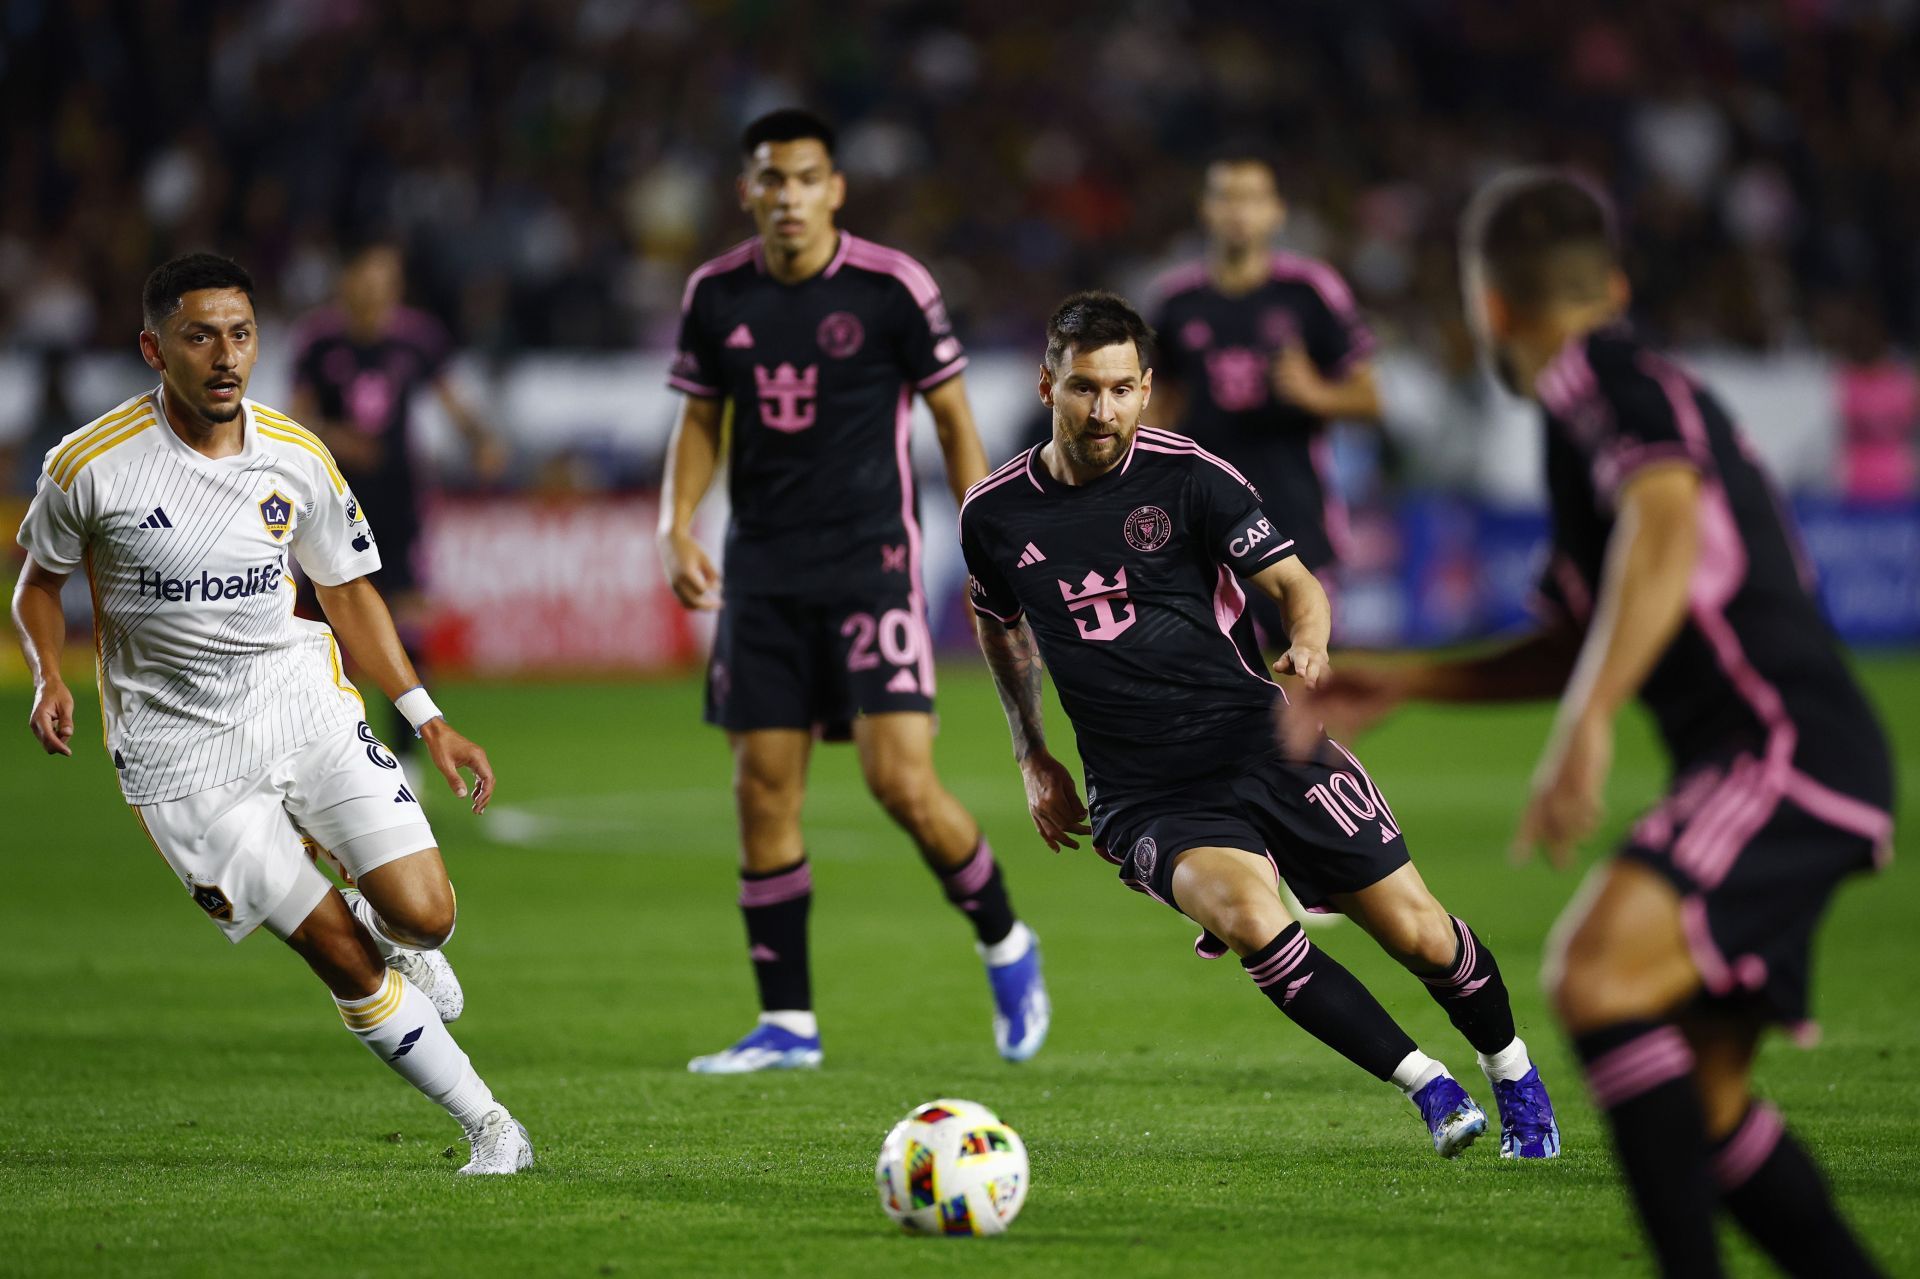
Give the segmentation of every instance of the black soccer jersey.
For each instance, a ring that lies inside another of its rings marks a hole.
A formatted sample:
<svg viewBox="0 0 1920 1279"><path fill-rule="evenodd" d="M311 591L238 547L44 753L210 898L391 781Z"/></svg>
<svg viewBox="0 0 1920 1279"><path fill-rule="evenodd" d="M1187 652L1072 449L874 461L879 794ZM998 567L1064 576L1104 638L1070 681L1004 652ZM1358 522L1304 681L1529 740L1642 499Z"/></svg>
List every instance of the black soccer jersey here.
<svg viewBox="0 0 1920 1279"><path fill-rule="evenodd" d="M397 532L393 520L410 518L417 477L407 436L414 394L441 378L452 353L452 342L444 327L428 314L407 307L397 310L383 333L369 344L356 341L348 331L342 311L328 307L311 317L300 336L293 365L293 384L314 394L322 418L344 424L347 430L379 439L384 447L382 464L372 471L360 471L343 463L340 468L352 488L382 516L382 536Z"/></svg>
<svg viewBox="0 0 1920 1279"><path fill-rule="evenodd" d="M1884 741L1869 705L1843 662L1838 642L1813 594L1811 573L1778 495L1721 404L1671 361L1647 349L1619 328L1576 339L1542 372L1536 388L1546 411L1546 465L1553 524L1552 556L1540 584L1545 602L1583 627L1589 619L1624 483L1644 466L1676 462L1696 468L1701 475L1700 544L1686 622L1641 689L1641 699L1655 717L1678 771L1699 760L1745 754L1756 772L1749 801L1768 789L1778 794L1794 771L1883 808L1892 800Z"/></svg>
<svg viewBox="0 0 1920 1279"><path fill-rule="evenodd" d="M1087 485L1066 486L1049 475L1036 445L972 488L960 512L961 535L975 611L1009 624L1026 616L1076 734L1090 792L1160 789L1227 769L1272 750L1276 685L1268 678L1244 614L1245 596L1238 581L1294 553L1293 539L1273 523L1240 472L1182 435L1142 427L1123 461Z"/></svg>
<svg viewBox="0 0 1920 1279"><path fill-rule="evenodd" d="M689 395L727 399L733 408L729 469L730 519L723 573L726 591L766 595L827 596L917 581L920 540L909 433L912 396L957 375L967 362L932 276L909 256L842 232L835 254L823 272L795 285L783 284L768 274L759 241L747 241L694 271L685 290L680 341L669 384Z"/></svg>
<svg viewBox="0 0 1920 1279"><path fill-rule="evenodd" d="M1350 291L1331 266L1291 253L1274 253L1268 280L1248 293L1229 297L1214 286L1203 264L1180 268L1158 282L1156 373L1179 384L1188 396L1181 430L1243 471L1272 509L1289 513L1303 563L1315 569L1335 558L1335 539L1343 536L1344 514L1325 488L1324 420L1273 395L1271 371L1275 355L1285 347L1301 346L1324 376L1337 378L1374 349L1374 339L1360 318Z"/></svg>

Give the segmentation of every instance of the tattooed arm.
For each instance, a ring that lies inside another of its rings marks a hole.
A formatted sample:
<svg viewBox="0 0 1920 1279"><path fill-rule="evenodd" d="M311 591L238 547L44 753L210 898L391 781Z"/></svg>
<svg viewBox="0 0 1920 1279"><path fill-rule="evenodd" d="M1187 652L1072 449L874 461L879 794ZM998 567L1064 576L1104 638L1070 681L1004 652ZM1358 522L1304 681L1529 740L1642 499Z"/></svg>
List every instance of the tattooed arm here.
<svg viewBox="0 0 1920 1279"><path fill-rule="evenodd" d="M1016 760L1022 772L1031 817L1040 836L1054 852L1063 846L1076 849L1080 846L1072 836L1090 834L1086 808L1080 798L1071 773L1046 750L1043 726L1042 662L1034 637L1023 617L1010 625L975 613L975 630L1008 720Z"/></svg>

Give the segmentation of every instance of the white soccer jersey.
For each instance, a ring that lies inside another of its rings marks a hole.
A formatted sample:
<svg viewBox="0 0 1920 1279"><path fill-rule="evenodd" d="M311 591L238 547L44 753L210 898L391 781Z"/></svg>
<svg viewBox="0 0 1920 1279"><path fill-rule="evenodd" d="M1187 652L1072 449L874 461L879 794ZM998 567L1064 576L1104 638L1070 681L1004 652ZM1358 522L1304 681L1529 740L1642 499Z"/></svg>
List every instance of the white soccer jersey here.
<svg viewBox="0 0 1920 1279"><path fill-rule="evenodd" d="M85 568L92 588L99 681L106 742L128 803L156 803L218 786L261 768L332 728L364 717L360 697L342 673L338 647L328 626L295 618L289 549L312 581L335 586L381 567L364 515L322 442L290 419L251 400L243 400L244 446L238 455L212 460L191 449L165 424L158 389L127 402L61 441L49 454L18 539L37 562L56 573Z"/></svg>

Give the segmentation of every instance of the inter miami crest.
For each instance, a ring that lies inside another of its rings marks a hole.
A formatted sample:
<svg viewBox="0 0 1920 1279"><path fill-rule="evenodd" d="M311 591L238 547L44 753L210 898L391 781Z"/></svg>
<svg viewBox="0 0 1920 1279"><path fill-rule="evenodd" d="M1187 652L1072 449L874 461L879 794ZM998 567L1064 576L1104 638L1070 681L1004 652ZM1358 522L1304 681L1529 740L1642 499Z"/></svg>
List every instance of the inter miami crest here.
<svg viewBox="0 0 1920 1279"><path fill-rule="evenodd" d="M290 527L293 507L290 500L276 490L259 502L258 507L266 529L276 541L283 540Z"/></svg>

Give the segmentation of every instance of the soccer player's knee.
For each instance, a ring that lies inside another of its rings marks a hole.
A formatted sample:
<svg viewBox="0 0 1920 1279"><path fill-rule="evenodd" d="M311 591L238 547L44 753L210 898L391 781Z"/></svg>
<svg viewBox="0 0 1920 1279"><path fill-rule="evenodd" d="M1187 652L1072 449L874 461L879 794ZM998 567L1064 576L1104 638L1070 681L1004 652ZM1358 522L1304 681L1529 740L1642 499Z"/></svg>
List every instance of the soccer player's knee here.
<svg viewBox="0 0 1920 1279"><path fill-rule="evenodd" d="M1376 919L1374 925L1388 949L1405 963L1429 971L1440 971L1448 968L1457 961L1460 943L1451 918L1438 902L1430 899L1394 910L1383 920Z"/></svg>
<svg viewBox="0 0 1920 1279"><path fill-rule="evenodd" d="M909 830L918 830L929 820L937 794L937 784L929 769L910 765L883 764L868 770L866 781L871 793L889 815L898 823Z"/></svg>
<svg viewBox="0 0 1920 1279"><path fill-rule="evenodd" d="M398 910L381 912L382 923L398 942L424 949L438 949L450 939L455 929L457 910L451 890L425 894Z"/></svg>
<svg viewBox="0 0 1920 1279"><path fill-rule="evenodd" d="M736 774L734 788L737 807L744 821L750 824L776 822L797 817L801 806L801 789L789 779L749 768L742 768Z"/></svg>

